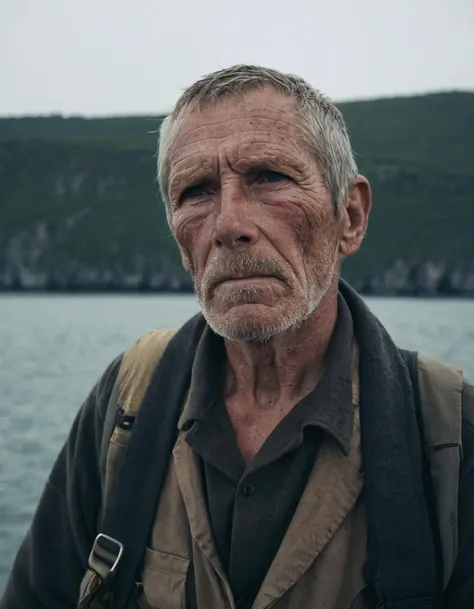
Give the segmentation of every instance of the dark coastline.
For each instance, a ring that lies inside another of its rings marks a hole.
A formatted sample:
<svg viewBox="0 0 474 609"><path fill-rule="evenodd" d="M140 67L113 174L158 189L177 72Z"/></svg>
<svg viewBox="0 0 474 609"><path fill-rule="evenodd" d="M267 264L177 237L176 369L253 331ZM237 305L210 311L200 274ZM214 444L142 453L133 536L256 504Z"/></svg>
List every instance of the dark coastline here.
<svg viewBox="0 0 474 609"><path fill-rule="evenodd" d="M158 295L193 295L193 287L187 284L175 286L165 284L161 286L109 286L105 285L60 287L56 286L33 286L29 287L19 286L0 286L0 295L48 295L89 296L112 295L118 296L137 295L151 296ZM399 288L364 285L357 282L350 282L361 295L371 297L389 298L393 297L400 298L441 299L474 299L474 289L451 288L445 285L436 290L428 289L423 286L406 286Z"/></svg>
<svg viewBox="0 0 474 609"><path fill-rule="evenodd" d="M0 293L95 294L190 294L193 287L181 264L181 258L170 231L156 180L156 133L163 116L90 118L51 116L47 117L0 118ZM373 204L367 234L358 254L344 260L341 273L360 294L383 297L474 298L474 240L471 233L474 222L474 131L465 126L474 124L474 92L453 92L339 104L347 123L360 172L367 176L372 186Z"/></svg>

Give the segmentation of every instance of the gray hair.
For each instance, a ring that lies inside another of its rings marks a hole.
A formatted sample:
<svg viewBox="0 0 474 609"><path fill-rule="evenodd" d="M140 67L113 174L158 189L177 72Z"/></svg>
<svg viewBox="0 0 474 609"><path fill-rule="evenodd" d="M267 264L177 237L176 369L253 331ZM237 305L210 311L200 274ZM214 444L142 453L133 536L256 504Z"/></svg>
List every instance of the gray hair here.
<svg viewBox="0 0 474 609"><path fill-rule="evenodd" d="M242 94L250 90L270 85L279 91L296 99L300 112L302 138L314 155L321 169L325 182L336 212L347 198L349 190L358 173L347 130L342 114L330 100L300 77L261 67L246 65L238 65L204 76L184 91L171 112L164 120L160 129L158 157L158 179L169 222L171 217L171 207L168 190L169 166L167 156L177 131L179 115L191 102L197 103L209 101L216 101L229 95Z"/></svg>

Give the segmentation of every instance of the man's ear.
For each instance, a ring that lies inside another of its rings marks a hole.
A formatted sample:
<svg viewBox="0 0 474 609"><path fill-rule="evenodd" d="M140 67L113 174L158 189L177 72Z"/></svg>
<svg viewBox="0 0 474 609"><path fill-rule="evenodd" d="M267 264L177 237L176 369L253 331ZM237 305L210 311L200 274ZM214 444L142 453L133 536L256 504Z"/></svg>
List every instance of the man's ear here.
<svg viewBox="0 0 474 609"><path fill-rule="evenodd" d="M367 230L368 220L372 204L372 198L370 185L367 179L363 176L357 176L352 185L349 191L347 200L344 203L340 211L342 218L342 230L340 242L340 252L342 256L348 256L357 252L362 242Z"/></svg>
<svg viewBox="0 0 474 609"><path fill-rule="evenodd" d="M190 273L190 263L189 258L181 248L180 247L180 251L182 264L187 273Z"/></svg>

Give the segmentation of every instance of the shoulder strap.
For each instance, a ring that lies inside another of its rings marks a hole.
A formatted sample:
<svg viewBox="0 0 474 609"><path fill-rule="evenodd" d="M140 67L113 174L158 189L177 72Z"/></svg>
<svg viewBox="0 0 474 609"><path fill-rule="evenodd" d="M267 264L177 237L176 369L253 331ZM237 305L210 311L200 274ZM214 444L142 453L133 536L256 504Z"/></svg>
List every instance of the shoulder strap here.
<svg viewBox="0 0 474 609"><path fill-rule="evenodd" d="M205 325L205 319L199 314L190 320L171 338L157 366L146 359L141 360L144 366L125 366L117 387L117 401L123 405L121 413L124 418L136 415L124 460L109 494L100 535L96 539L89 562L91 575L81 586L80 607L113 607L117 609L125 609L133 592L141 564L144 550L148 541L162 487L166 476L172 451L177 435L177 425L182 405L189 383L196 350ZM147 346L153 350L153 339L150 335L143 346L146 351Z"/></svg>
<svg viewBox="0 0 474 609"><path fill-rule="evenodd" d="M124 353L119 371L110 396L105 417L101 442L100 463L100 469L102 493L102 512L105 511L109 494L121 465L125 451L127 447L134 421L153 373L170 341L176 333L177 329L153 330L144 335Z"/></svg>
<svg viewBox="0 0 474 609"><path fill-rule="evenodd" d="M109 398L103 426L100 451L100 458L99 462L102 493L102 505L104 505L106 497L105 496L107 469L107 458L109 450L110 442L116 424L119 407L117 400L118 389L119 387L119 377L117 376Z"/></svg>
<svg viewBox="0 0 474 609"><path fill-rule="evenodd" d="M415 392L419 423L425 448L424 458L430 475L427 484L427 502L434 504L435 519L438 528L442 568L442 588L446 588L454 568L458 549L458 490L460 461L462 453L461 430L461 417L462 369L441 363L413 352L401 350L401 352L410 373Z"/></svg>

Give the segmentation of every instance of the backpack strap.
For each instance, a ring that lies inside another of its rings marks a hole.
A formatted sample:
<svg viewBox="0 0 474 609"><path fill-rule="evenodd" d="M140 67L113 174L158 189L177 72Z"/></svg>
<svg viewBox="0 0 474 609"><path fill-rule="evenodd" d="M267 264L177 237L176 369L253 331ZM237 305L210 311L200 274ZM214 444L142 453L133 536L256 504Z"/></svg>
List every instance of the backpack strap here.
<svg viewBox="0 0 474 609"><path fill-rule="evenodd" d="M118 395L120 368L110 395L104 420L101 442L99 465L102 492L101 513L103 515L107 498L106 488L107 468L107 458L109 451L110 443L116 424L120 407L117 400Z"/></svg>
<svg viewBox="0 0 474 609"><path fill-rule="evenodd" d="M106 608L125 609L135 589L144 550L148 541L162 487L167 473L173 446L177 436L177 425L190 380L195 353L205 324L204 318L199 314L189 320L173 337L173 330L167 335L148 334L125 354L118 377L116 395L119 408L116 423L107 453L104 479L106 504L102 525L91 552L88 571L83 580L78 608ZM111 399L109 409L115 403Z"/></svg>
<svg viewBox="0 0 474 609"><path fill-rule="evenodd" d="M100 468L102 492L102 519L105 512L108 499L124 457L135 419L154 370L159 363L168 344L179 329L156 330L149 332L142 337L124 353L119 371L110 396L104 421L101 445L100 460Z"/></svg>
<svg viewBox="0 0 474 609"><path fill-rule="evenodd" d="M461 423L462 419L461 402L463 375L460 368L436 361L411 351L400 350L409 371L417 398L418 417L425 450L422 457L429 475L425 485L428 502L432 507L438 534L442 579L442 590L446 589L453 571L458 551L458 491L460 462L462 458Z"/></svg>

